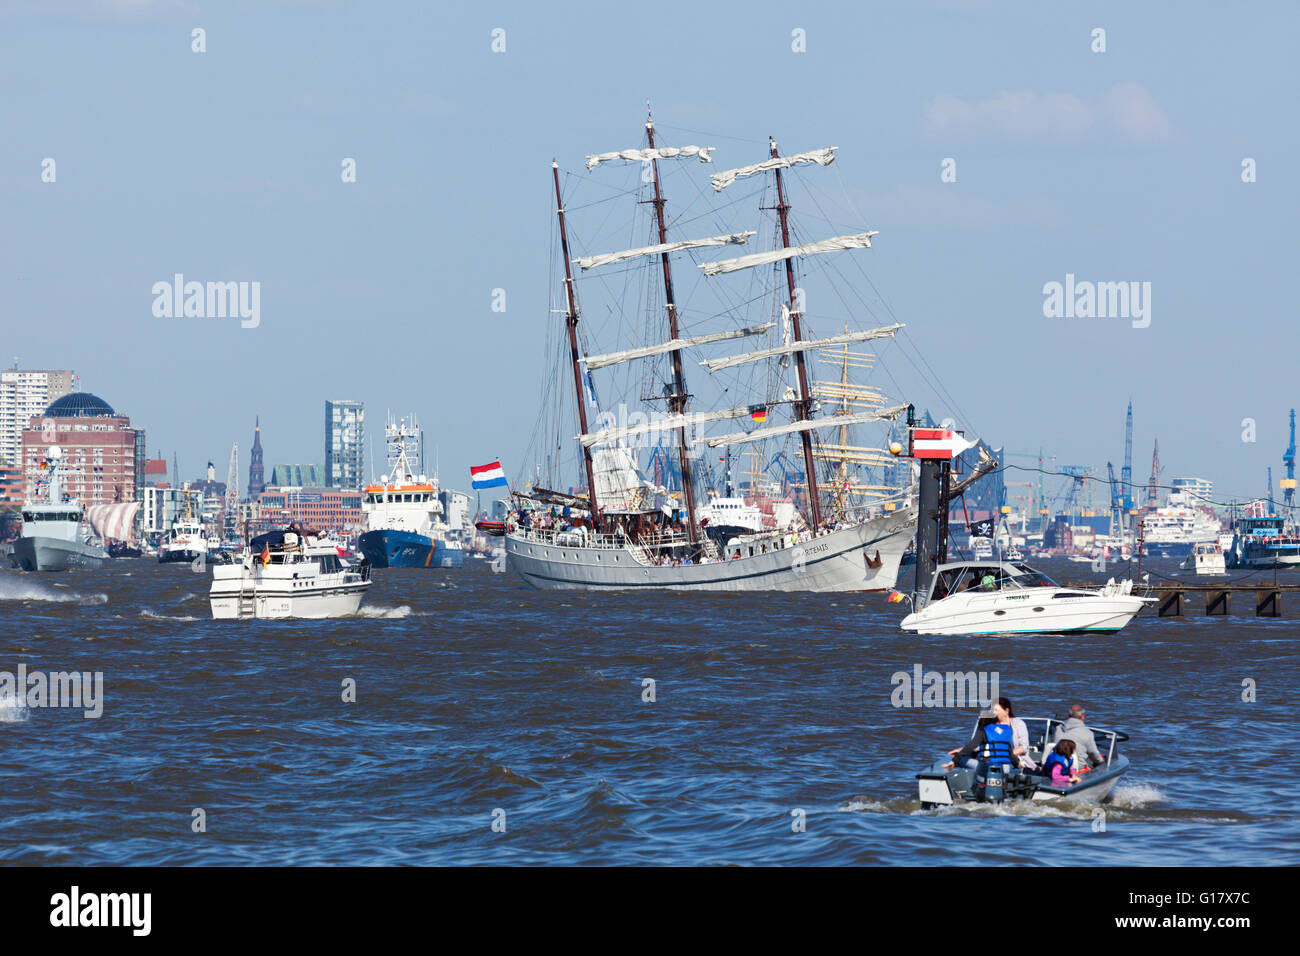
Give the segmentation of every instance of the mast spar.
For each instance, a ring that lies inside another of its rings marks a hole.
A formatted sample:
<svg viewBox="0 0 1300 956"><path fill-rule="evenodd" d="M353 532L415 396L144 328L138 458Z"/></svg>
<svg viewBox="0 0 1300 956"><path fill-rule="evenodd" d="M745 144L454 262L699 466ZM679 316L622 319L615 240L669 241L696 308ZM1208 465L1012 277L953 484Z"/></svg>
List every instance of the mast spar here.
<svg viewBox="0 0 1300 956"><path fill-rule="evenodd" d="M821 510L817 485L811 435L809 431L804 431L801 436L804 455L809 503L813 530L821 526ZM798 419L803 422L810 418L811 401L804 352L794 351L799 384L800 398L795 407ZM785 265L793 339L797 343L802 341L801 314L798 308L792 258L785 258ZM790 245L788 218L789 207L786 202L781 169L776 167L775 172L778 197L778 210L783 246L788 249ZM770 138L770 154L773 159L779 158L778 149L774 138Z"/></svg>
<svg viewBox="0 0 1300 956"><path fill-rule="evenodd" d="M570 349L579 427L582 434L586 434L588 430L586 409L577 337L578 313L568 244L565 214L560 188L557 162L553 160L552 168L565 273L565 284L567 311L566 320ZM583 451L585 469L588 484L589 506L592 517L593 531L599 531L598 505L591 448L584 446Z"/></svg>
<svg viewBox="0 0 1300 956"><path fill-rule="evenodd" d="M683 493L688 519L689 539L694 544L699 538L690 455L685 428L677 429L679 463L681 474ZM674 394L668 397L669 411L675 414L684 413L688 398L680 350L672 350L672 361ZM660 253L670 336L673 341L679 338L678 315L673 289L669 254L666 250ZM654 203L660 244L668 245L663 195L661 189L657 158L651 158L653 177ZM649 149L655 150L653 119L648 119L646 125Z"/></svg>

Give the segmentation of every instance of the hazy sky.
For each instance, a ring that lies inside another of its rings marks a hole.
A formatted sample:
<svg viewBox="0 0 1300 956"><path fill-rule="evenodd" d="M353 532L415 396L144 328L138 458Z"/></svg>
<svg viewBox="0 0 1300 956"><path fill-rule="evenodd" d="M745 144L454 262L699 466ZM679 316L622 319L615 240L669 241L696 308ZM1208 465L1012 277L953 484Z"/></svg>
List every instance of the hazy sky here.
<svg viewBox="0 0 1300 956"><path fill-rule="evenodd" d="M468 466L499 456L514 475L534 421L548 303L551 157L577 174L587 153L640 146L645 99L652 99L663 145L716 145L714 171L762 159L768 133L788 152L838 145L837 180L861 214L838 217L880 232L872 250L855 254L958 405L949 408L921 382L912 399L996 445L1057 455L1058 463L1121 464L1125 402L1135 401L1134 478L1144 483L1157 437L1165 474L1211 477L1222 496L1262 494L1269 464L1277 485L1290 405L1297 404L1296 260L1297 4L963 2L888 4L485 4L142 0L3 0L0 4L0 316L4 366L74 368L90 390L148 429L149 454L177 452L187 477L213 459L223 479L232 442L239 441L243 484L254 416L260 413L267 462L323 462L323 401L362 399L376 439L386 410L417 413L439 452L444 485L468 488ZM152 286L179 273L194 281L259 281L260 325L244 329L237 318L156 318ZM1072 274L1079 280L1150 282L1150 326L1119 318L1045 318L1043 286ZM940 182L944 158L956 160L956 182ZM341 182L343 159L356 160L356 183ZM193 28L205 30L206 53L191 51ZM507 311L491 311L495 288L507 290ZM1245 418L1257 422L1256 443L1241 440ZM1105 29L1105 53L1092 52L1094 27ZM505 30L505 53L492 52L493 29ZM1257 182L1242 182L1244 159L1254 159ZM807 52L792 51L792 31L803 30ZM44 159L55 160L55 182L42 182Z"/></svg>

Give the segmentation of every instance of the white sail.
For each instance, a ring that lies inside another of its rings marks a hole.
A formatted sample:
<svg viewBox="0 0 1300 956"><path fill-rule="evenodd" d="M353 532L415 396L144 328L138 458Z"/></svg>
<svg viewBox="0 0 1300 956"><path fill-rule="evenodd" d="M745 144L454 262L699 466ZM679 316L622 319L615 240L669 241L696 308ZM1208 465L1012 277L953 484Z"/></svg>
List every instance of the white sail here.
<svg viewBox="0 0 1300 956"><path fill-rule="evenodd" d="M726 260L702 263L700 267L707 276L717 275L768 264L791 258L828 252L871 247L871 238L879 234L877 230L859 234L839 236L807 244L743 256Z"/></svg>
<svg viewBox="0 0 1300 956"><path fill-rule="evenodd" d="M728 434L699 440L713 448L733 444L738 444L807 431L818 428L847 426L894 419L905 410L907 406L895 406L874 411L798 421L785 425L757 429L748 433L742 432Z"/></svg>
<svg viewBox="0 0 1300 956"><path fill-rule="evenodd" d="M672 339L662 343L594 356L588 356L578 359L591 370L654 355L726 340L762 334L771 329L775 323L767 323L762 325L696 337Z"/></svg>
<svg viewBox="0 0 1300 956"><path fill-rule="evenodd" d="M834 161L834 152L839 147L830 147L772 159L715 174L711 178L714 191L720 191L737 179L774 169L787 168L798 164L813 163L826 166Z"/></svg>
<svg viewBox="0 0 1300 956"><path fill-rule="evenodd" d="M577 436L579 441L585 446L606 445L631 437L652 432L670 431L725 420L738 418L751 414L752 410L762 406L747 406L709 412L684 413L665 416L660 419L635 425L604 428L598 431Z"/></svg>
<svg viewBox="0 0 1300 956"><path fill-rule="evenodd" d="M597 501L602 510L628 510L637 511L649 508L653 499L655 490L642 474L631 451L624 447L596 449L592 459Z"/></svg>
<svg viewBox="0 0 1300 956"><path fill-rule="evenodd" d="M133 536L133 526L136 515L141 505L139 501L122 503L90 505L86 510L86 518L94 534L105 540L130 540Z"/></svg>
<svg viewBox="0 0 1300 956"><path fill-rule="evenodd" d="M746 231L727 235L679 241L654 245L594 256L579 258L572 260L584 270L643 256L652 256L686 249L734 244L745 244L756 231Z"/></svg>
<svg viewBox="0 0 1300 956"><path fill-rule="evenodd" d="M711 372L776 356L802 351L809 351L830 346L848 344L893 336L904 324L899 323L865 331L845 333L830 338L792 342L769 348L716 359L701 361L699 364L705 367Z"/></svg>
<svg viewBox="0 0 1300 956"><path fill-rule="evenodd" d="M717 147L707 147L703 148L691 145L683 147L629 149L613 152L589 155L586 161L586 166L589 171L601 163L617 160L632 162L647 162L652 160L683 157L698 156L700 162L712 163L711 152Z"/></svg>

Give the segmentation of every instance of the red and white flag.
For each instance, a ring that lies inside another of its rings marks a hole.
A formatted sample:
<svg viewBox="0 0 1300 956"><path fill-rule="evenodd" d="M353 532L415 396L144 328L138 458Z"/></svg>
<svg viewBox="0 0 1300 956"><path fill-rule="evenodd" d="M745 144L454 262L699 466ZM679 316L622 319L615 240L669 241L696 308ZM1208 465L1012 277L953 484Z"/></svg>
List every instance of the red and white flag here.
<svg viewBox="0 0 1300 956"><path fill-rule="evenodd" d="M913 457L919 459L938 459L949 460L956 457L969 448L975 447L976 443L967 441L953 430L933 428L913 428Z"/></svg>

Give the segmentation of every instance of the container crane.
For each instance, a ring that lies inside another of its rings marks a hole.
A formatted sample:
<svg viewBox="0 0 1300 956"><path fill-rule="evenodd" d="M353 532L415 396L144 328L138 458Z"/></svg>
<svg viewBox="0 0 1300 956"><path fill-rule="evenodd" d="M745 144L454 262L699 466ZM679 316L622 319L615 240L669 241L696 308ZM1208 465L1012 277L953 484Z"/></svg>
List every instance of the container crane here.
<svg viewBox="0 0 1300 956"><path fill-rule="evenodd" d="M1283 456L1282 461L1286 469L1286 477L1280 481L1283 491L1284 507L1288 521L1291 520L1294 495L1297 485L1295 474L1296 451L1295 422L1296 415L1295 410L1290 409L1290 443Z"/></svg>

